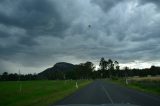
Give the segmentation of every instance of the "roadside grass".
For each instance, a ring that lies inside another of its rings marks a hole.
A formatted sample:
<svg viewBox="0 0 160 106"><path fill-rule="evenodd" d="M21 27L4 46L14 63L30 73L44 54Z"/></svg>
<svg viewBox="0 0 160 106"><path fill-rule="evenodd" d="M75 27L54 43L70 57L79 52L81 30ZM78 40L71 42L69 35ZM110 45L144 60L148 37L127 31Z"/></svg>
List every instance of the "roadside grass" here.
<svg viewBox="0 0 160 106"><path fill-rule="evenodd" d="M125 83L125 78L119 78L116 80L112 80L112 82L114 82L124 86L138 90L149 93L153 94L160 95L160 78L158 77L140 77L134 78L136 77L132 77L128 78L128 84Z"/></svg>
<svg viewBox="0 0 160 106"><path fill-rule="evenodd" d="M66 96L67 96L90 83L91 82L93 81L89 80L79 80L78 83L79 88L76 88L76 82L75 80L59 81L53 81L45 80L47 81L42 80L40 81L22 81L21 84L22 88L20 93L20 82L12 81L10 81L0 82L0 106L46 106L52 104L53 104L57 101L60 100Z"/></svg>

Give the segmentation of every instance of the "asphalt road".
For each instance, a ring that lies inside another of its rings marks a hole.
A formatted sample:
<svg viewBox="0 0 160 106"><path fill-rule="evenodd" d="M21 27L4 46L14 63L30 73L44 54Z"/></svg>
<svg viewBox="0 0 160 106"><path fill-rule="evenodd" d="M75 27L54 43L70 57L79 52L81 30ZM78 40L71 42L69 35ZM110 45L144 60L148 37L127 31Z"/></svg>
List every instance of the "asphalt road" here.
<svg viewBox="0 0 160 106"><path fill-rule="evenodd" d="M160 96L156 96L154 95L148 94L138 91L124 87L120 86L119 85L108 82L106 82L101 80L97 80L95 81L84 88L71 95L56 103L56 105L76 104L133 104L141 106L160 106Z"/></svg>

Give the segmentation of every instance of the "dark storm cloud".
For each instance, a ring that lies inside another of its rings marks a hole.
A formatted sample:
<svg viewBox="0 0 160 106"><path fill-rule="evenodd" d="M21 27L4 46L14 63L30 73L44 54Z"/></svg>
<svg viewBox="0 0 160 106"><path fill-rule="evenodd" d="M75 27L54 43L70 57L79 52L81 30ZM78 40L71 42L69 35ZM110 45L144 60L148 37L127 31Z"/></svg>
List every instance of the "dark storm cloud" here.
<svg viewBox="0 0 160 106"><path fill-rule="evenodd" d="M54 15L55 13L55 18L57 17L57 13L54 11L53 7L48 1L48 0L31 0L15 1L18 3L15 4L15 3L14 1L10 0L6 0L6 2L3 2L1 5L5 6L8 5L8 1L10 5L11 6L12 2L14 7L13 7L9 7L13 10L10 10L10 14L7 14L7 9L1 12L0 17L1 23L8 25L17 26L25 28L29 28L30 29L34 28L38 26L42 26L44 23L44 25L48 22L47 20L51 19L50 15L52 11Z"/></svg>
<svg viewBox="0 0 160 106"><path fill-rule="evenodd" d="M59 36L63 36L63 32L66 28L66 23L61 20L61 17L60 17L58 12L56 11L54 2L51 2L51 0L25 0L21 1L21 0L16 1L8 0L3 0L5 1L1 1L0 8L1 6L0 17L0 23L4 29L0 31L1 36L0 37L6 44L10 39L12 43L13 42L15 41L16 43L11 45L8 47L3 48L1 55L10 54L15 54L15 52L9 52L8 54L8 50L17 51L21 50L22 49L26 49L22 46L32 46L38 44L33 40L37 37L35 36L42 36L40 35L48 36L46 35L61 37ZM20 30L17 31L17 33L8 33L8 31L12 30L14 27L18 29L21 29L25 31L24 33L20 33ZM17 36L21 34L23 36ZM18 45L18 49L17 47Z"/></svg>
<svg viewBox="0 0 160 106"><path fill-rule="evenodd" d="M59 14L55 8L57 6L55 6L56 4L50 0L22 0L24 1L20 0L16 1L16 2L11 0L7 0L0 4L5 9L0 12L0 23L3 24L10 26L14 26L23 28L27 30L28 35L36 36L36 35L52 33L53 36L59 36L62 34L58 34L62 31L65 30L65 29L67 25L63 21L59 15Z"/></svg>
<svg viewBox="0 0 160 106"><path fill-rule="evenodd" d="M32 72L39 72L48 67L60 61L64 61L78 64L78 63L87 61L88 60L98 63L100 57L111 58L119 61L125 64L125 63L130 62L135 60L144 61L159 61L158 56L160 52L160 44L159 46L160 38L160 29L159 31L160 23L160 13L156 10L156 6L159 6L159 2L154 0L141 0L141 3L137 0L68 0L15 0L17 1L9 0L0 0L0 64L1 70L11 71L12 70L19 70L16 68L21 67L24 73ZM88 27L89 24L92 27Z"/></svg>

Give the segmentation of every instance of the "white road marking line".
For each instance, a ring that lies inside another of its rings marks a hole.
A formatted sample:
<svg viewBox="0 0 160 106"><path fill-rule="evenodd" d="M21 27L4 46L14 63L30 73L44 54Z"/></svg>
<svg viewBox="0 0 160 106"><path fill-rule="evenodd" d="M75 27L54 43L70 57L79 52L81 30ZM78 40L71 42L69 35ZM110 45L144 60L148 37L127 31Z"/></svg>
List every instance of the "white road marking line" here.
<svg viewBox="0 0 160 106"><path fill-rule="evenodd" d="M105 93L109 99L112 104L114 103L111 97L108 92L104 87L103 85L102 88Z"/></svg>

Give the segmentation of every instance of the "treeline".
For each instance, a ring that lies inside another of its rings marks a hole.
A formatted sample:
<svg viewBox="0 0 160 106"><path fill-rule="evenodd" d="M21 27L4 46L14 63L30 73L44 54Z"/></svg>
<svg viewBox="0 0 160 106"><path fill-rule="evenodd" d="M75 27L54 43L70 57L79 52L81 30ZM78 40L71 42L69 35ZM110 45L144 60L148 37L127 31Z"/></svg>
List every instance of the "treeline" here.
<svg viewBox="0 0 160 106"><path fill-rule="evenodd" d="M9 74L6 72L5 72L1 75L0 76L0 80L3 81L10 81L24 80L22 81L31 80L38 80L42 79L55 80L62 80L71 79L75 80L80 79L92 79L109 78L114 78L125 77L138 76L142 77L150 75L153 76L160 75L160 67L152 66L150 68L142 69L130 69L127 67L126 67L123 69L120 68L119 63L118 61L114 61L110 59L106 60L103 58L101 58L99 64L99 69L97 70L95 70L95 67L93 63L88 61L88 62L77 64L79 65L75 65L75 66L72 70L68 71L56 71L52 73L48 73L48 75L44 76L37 74L33 74L21 75L14 73L16 74Z"/></svg>
<svg viewBox="0 0 160 106"><path fill-rule="evenodd" d="M0 81L17 81L22 80L20 81L34 80L38 80L39 78L37 74L25 74L27 75L23 74L19 74L15 73L14 74L12 73L8 74L10 73L5 72L1 75L0 76Z"/></svg>
<svg viewBox="0 0 160 106"><path fill-rule="evenodd" d="M113 78L118 77L128 77L137 76L144 77L149 75L153 76L160 75L160 67L152 66L150 68L140 69L130 69L127 67L126 67L122 69L120 69L119 62L117 61L113 61L110 59L107 60L107 61L103 58L101 58L99 66L100 66L100 69L96 72L100 74L98 75L102 77L100 78L110 78L115 77Z"/></svg>

